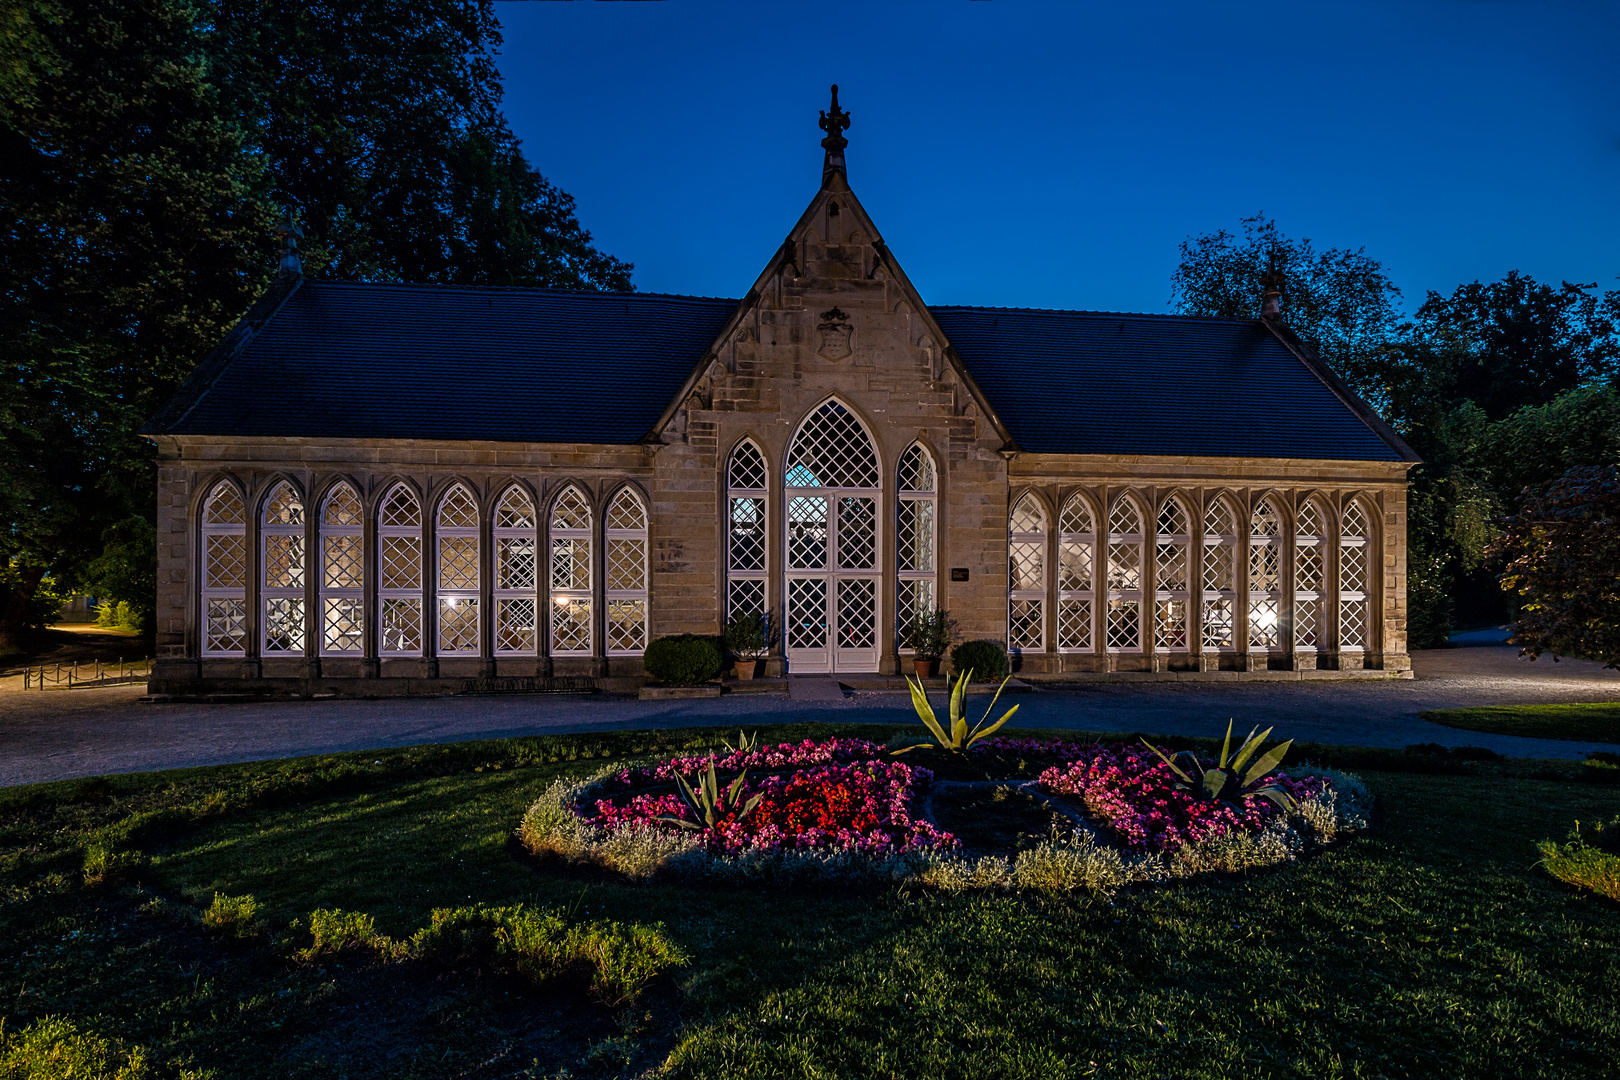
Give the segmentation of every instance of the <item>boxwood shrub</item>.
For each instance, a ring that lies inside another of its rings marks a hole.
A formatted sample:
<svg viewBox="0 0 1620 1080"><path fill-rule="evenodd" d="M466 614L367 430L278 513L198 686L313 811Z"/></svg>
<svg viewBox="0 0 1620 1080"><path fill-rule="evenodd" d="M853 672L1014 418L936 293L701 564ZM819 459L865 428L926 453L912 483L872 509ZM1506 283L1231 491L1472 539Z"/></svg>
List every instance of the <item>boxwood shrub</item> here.
<svg viewBox="0 0 1620 1080"><path fill-rule="evenodd" d="M659 638L650 643L644 654L644 667L650 678L665 685L678 686L698 685L708 681L720 672L723 663L722 655L713 638L696 635L687 634Z"/></svg>
<svg viewBox="0 0 1620 1080"><path fill-rule="evenodd" d="M965 642L954 647L951 651L951 664L955 673L972 670L974 681L998 681L1006 677L1010 670L1006 650L999 641L981 639Z"/></svg>

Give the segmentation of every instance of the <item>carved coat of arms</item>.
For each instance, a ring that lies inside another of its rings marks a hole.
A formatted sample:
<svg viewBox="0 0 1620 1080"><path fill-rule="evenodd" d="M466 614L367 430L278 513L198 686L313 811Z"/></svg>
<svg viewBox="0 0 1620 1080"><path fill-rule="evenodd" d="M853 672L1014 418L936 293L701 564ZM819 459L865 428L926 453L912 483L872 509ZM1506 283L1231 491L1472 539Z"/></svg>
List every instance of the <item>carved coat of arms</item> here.
<svg viewBox="0 0 1620 1080"><path fill-rule="evenodd" d="M820 342L817 351L818 355L830 361L838 361L852 355L851 339L852 326L848 321L848 316L836 307L820 314L818 329Z"/></svg>

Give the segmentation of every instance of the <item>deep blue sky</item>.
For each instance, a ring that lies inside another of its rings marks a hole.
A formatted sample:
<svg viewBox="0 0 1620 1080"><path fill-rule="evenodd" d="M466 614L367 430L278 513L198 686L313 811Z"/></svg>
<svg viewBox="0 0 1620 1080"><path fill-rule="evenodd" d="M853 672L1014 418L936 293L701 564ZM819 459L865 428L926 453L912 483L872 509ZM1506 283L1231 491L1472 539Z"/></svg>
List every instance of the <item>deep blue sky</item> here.
<svg viewBox="0 0 1620 1080"><path fill-rule="evenodd" d="M633 262L639 290L736 297L746 290L818 187L822 153L816 119L833 81L853 118L848 153L850 183L927 302L1164 312L1180 240L1261 210L1319 246L1366 246L1416 306L1426 291L1521 270L1544 280L1620 281L1620 3L1496 2L1109 4L944 1L669 3L500 3L507 115L535 166L576 198L580 217L602 249Z"/></svg>

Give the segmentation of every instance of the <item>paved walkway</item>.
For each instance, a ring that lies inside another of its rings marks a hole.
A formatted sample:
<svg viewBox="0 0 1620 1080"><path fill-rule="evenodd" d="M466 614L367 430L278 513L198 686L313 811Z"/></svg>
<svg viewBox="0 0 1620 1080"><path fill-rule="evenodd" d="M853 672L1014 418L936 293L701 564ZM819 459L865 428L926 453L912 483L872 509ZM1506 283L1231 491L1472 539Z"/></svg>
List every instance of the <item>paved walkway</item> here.
<svg viewBox="0 0 1620 1080"><path fill-rule="evenodd" d="M730 695L719 699L667 702L538 696L223 704L140 704L140 688L22 692L19 678L0 679L0 786L75 777L471 739L599 730L808 721L915 723L905 693L852 692L831 700L796 700L788 695ZM1512 647L1484 646L1414 654L1414 680L1259 683L1189 683L1093 684L1081 689L1022 693L1016 724L1026 727L1217 735L1231 717L1246 731L1252 724L1275 725L1279 734L1304 740L1395 747L1423 742L1483 746L1514 756L1577 758L1602 744L1496 736L1441 727L1417 719L1421 710L1451 706L1620 700L1620 674L1588 662L1521 661Z"/></svg>

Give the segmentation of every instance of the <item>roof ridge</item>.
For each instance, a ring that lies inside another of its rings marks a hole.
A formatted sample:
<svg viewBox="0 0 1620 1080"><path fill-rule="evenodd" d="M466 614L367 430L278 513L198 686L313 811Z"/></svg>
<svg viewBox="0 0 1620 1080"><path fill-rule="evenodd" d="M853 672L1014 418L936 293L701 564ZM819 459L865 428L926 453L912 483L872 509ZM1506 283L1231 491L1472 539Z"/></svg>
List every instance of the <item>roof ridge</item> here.
<svg viewBox="0 0 1620 1080"><path fill-rule="evenodd" d="M1173 321L1192 321L1246 325L1258 324L1262 320L1236 317L1193 315L1178 313L1158 313L1073 309L1055 309L966 305L930 305L929 310L933 312L950 311L993 313L1011 313L1115 318L1136 318Z"/></svg>
<svg viewBox="0 0 1620 1080"><path fill-rule="evenodd" d="M650 299L683 300L735 304L741 302L734 298L680 294L573 289L566 289L542 286L482 286L435 283L351 281L345 280L314 280L304 279L304 287L328 288L335 287L367 289L425 290L479 294L492 293L518 293L560 295L614 299Z"/></svg>

